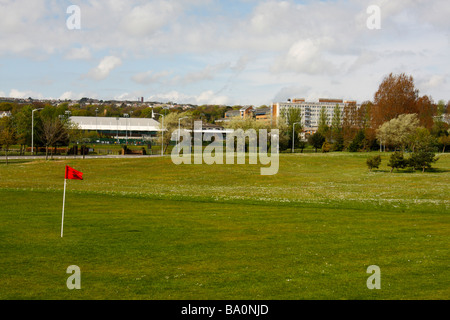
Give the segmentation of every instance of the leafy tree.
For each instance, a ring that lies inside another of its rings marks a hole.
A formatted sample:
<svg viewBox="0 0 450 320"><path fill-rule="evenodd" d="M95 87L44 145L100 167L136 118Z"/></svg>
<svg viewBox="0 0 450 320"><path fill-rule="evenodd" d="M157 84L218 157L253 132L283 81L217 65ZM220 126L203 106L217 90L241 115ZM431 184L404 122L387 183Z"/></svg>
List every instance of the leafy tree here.
<svg viewBox="0 0 450 320"><path fill-rule="evenodd" d="M398 75L391 74L386 77L383 80L374 96L374 107L371 115L372 127L376 129L384 123L397 117L402 114L414 113L418 113L417 107L418 91L415 87L413 77L403 73Z"/></svg>
<svg viewBox="0 0 450 320"><path fill-rule="evenodd" d="M450 145L450 135L441 135L443 136L439 137L439 143L443 146L442 153L445 153L446 146L449 145Z"/></svg>
<svg viewBox="0 0 450 320"><path fill-rule="evenodd" d="M448 136L449 124L444 121L444 116L446 112L446 106L444 101L442 100L441 99L436 107L436 115L434 118L434 122L432 127L430 131L435 137Z"/></svg>
<svg viewBox="0 0 450 320"><path fill-rule="evenodd" d="M376 155L378 156L370 157L366 160L366 163L370 171L372 171L373 168L379 168L379 166L381 163L381 157L380 155Z"/></svg>
<svg viewBox="0 0 450 320"><path fill-rule="evenodd" d="M335 138L334 142L332 146L332 149L335 151L342 151L344 148L344 140L342 132L341 132L335 136Z"/></svg>
<svg viewBox="0 0 450 320"><path fill-rule="evenodd" d="M419 128L416 128L415 132L410 135L408 139L408 144L410 149L414 152L416 147L419 146L426 144L434 148L437 146L438 142L436 138L430 134L430 133L426 128L422 127L417 127Z"/></svg>
<svg viewBox="0 0 450 320"><path fill-rule="evenodd" d="M335 140L337 136L341 133L342 129L342 121L341 110L338 104L337 104L334 109L333 115L331 123L331 127L332 139Z"/></svg>
<svg viewBox="0 0 450 320"><path fill-rule="evenodd" d="M397 117L388 121L381 125L377 131L377 138L385 144L391 146L395 148L400 147L403 151L407 145L411 143L411 138L414 134L419 126L419 120L416 114L402 114Z"/></svg>
<svg viewBox="0 0 450 320"><path fill-rule="evenodd" d="M328 121L328 114L325 107L323 106L321 109L319 116L318 128L318 132L325 136L327 135L329 130Z"/></svg>
<svg viewBox="0 0 450 320"><path fill-rule="evenodd" d="M8 166L8 156L7 151L8 153L9 146L13 145L16 141L16 134L12 125L12 121L9 117L5 117L0 119L0 146L4 146L6 159L6 163Z"/></svg>
<svg viewBox="0 0 450 320"><path fill-rule="evenodd" d="M317 152L317 149L322 148L323 145L326 139L319 131L308 137L308 143L314 147L315 148L315 152Z"/></svg>
<svg viewBox="0 0 450 320"><path fill-rule="evenodd" d="M307 143L305 141L301 140L300 140L297 145L298 147L301 151L302 154L303 152L303 151L306 147Z"/></svg>
<svg viewBox="0 0 450 320"><path fill-rule="evenodd" d="M431 98L425 95L423 96L418 98L416 102L416 110L420 123L420 125L428 129L429 130L433 127L434 123L434 117L436 113L437 109L433 102Z"/></svg>
<svg viewBox="0 0 450 320"><path fill-rule="evenodd" d="M428 147L422 147L417 150L411 154L411 156L409 160L409 165L415 169L415 170L422 169L423 173L427 168L431 168L432 163L436 162L439 158L435 157L435 153Z"/></svg>
<svg viewBox="0 0 450 320"><path fill-rule="evenodd" d="M357 119L358 112L356 104L350 103L345 106L344 109L342 119L342 134L344 142L343 143L346 148L351 143L359 129Z"/></svg>
<svg viewBox="0 0 450 320"><path fill-rule="evenodd" d="M20 152L22 155L25 150L25 146L31 146L31 138L32 118L31 114L33 109L31 105L27 105L18 110L17 110L13 117L14 126L16 131L17 144L20 144ZM35 112L35 124L36 126L39 122L38 114Z"/></svg>
<svg viewBox="0 0 450 320"><path fill-rule="evenodd" d="M365 135L363 130L359 130L355 137L352 141L348 148L348 151L352 152L356 152L362 149L364 149L365 143Z"/></svg>
<svg viewBox="0 0 450 320"><path fill-rule="evenodd" d="M404 157L402 152L394 151L396 152L392 153L389 159L388 166L391 167L391 172L390 170L391 174L395 168L397 169L402 168L402 169L407 167L408 166L408 162Z"/></svg>
<svg viewBox="0 0 450 320"><path fill-rule="evenodd" d="M432 163L436 162L438 159L435 155L435 146L436 140L429 134L425 134L419 131L419 137L415 144L414 150L409 159L409 166L413 167L415 170L422 169L423 173L427 168L431 168Z"/></svg>
<svg viewBox="0 0 450 320"><path fill-rule="evenodd" d="M10 102L0 102L0 111L9 111L13 110L13 109L15 105L14 103Z"/></svg>

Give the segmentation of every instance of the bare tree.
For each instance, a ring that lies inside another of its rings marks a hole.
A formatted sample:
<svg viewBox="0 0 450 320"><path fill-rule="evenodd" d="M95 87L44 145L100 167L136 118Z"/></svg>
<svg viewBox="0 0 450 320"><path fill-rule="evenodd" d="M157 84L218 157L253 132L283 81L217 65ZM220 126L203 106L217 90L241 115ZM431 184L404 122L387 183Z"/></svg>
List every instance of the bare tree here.
<svg viewBox="0 0 450 320"><path fill-rule="evenodd" d="M68 134L65 123L58 118L51 119L47 119L43 120L41 138L45 145L46 149L46 160L48 160L48 148L55 145L57 142L66 140L68 138ZM53 151L51 151L51 157L53 160Z"/></svg>

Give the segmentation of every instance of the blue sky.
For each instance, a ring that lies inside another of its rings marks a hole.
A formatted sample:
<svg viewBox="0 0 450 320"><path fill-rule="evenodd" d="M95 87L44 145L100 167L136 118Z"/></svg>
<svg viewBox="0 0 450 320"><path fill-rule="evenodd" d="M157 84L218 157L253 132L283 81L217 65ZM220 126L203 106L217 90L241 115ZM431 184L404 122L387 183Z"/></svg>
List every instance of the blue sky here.
<svg viewBox="0 0 450 320"><path fill-rule="evenodd" d="M412 75L421 95L429 95L436 101L450 99L449 75L450 71L450 7L445 0L426 1L416 0L331 1L181 0L128 1L108 0L59 1L55 0L0 0L0 96L15 97L78 99L85 96L101 99L137 99L142 96L148 101L169 101L199 104L245 104L260 105L295 97L313 100L320 98L338 98L362 101L371 100L382 79L390 73L406 73ZM66 12L69 5L77 5L80 10L80 30L67 29L66 21L71 15ZM381 12L380 29L369 29L366 22L371 16L366 9L371 5L377 5Z"/></svg>

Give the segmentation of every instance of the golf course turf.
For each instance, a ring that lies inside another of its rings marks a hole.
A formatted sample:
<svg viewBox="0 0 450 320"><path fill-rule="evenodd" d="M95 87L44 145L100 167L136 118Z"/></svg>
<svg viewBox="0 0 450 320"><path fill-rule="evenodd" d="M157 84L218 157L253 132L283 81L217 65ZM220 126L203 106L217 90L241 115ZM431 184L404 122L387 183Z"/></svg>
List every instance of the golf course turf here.
<svg viewBox="0 0 450 320"><path fill-rule="evenodd" d="M426 173L403 170L391 172L386 165L390 153L382 153L381 167L370 172L365 164L367 157L377 153L281 154L278 175L260 176L260 165L174 165L170 158L110 159L77 159L0 163L0 299L149 299L156 300L189 299L295 300L310 299L450 299L450 258L450 154L444 154ZM64 237L60 235L65 164L84 173L82 181L68 180L65 206ZM66 268L73 264L81 269L81 290L68 290ZM370 265L379 266L381 273L381 290L369 290L366 283Z"/></svg>

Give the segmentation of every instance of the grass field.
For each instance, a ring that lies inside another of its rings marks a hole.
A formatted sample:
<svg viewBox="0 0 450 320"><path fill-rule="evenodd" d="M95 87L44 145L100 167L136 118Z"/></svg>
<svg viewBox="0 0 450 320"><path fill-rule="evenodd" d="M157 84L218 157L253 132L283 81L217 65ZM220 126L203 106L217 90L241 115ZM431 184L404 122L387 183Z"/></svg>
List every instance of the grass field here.
<svg viewBox="0 0 450 320"><path fill-rule="evenodd" d="M450 299L450 154L441 155L432 172L389 172L386 153L380 169L369 172L365 164L368 154L331 153L327 154L280 154L280 170L275 176L260 176L260 165L174 165L169 157L141 159L102 159L39 161L14 161L9 165L0 162L0 299L269 299ZM64 238L60 237L64 168L66 164L84 173L84 181L68 180L67 187ZM75 264L81 268L81 290L68 290L66 268ZM370 264L381 268L381 290L369 290L366 285Z"/></svg>

